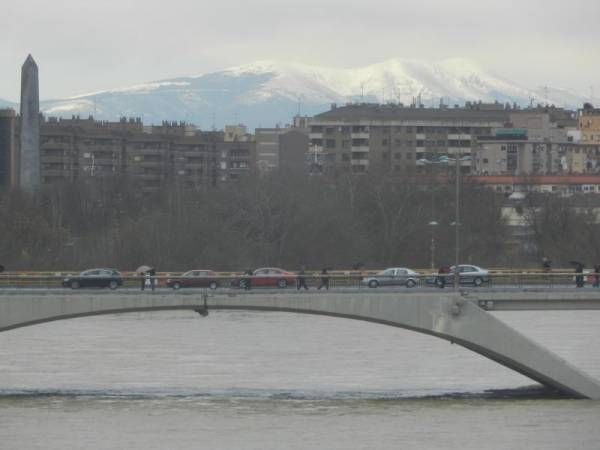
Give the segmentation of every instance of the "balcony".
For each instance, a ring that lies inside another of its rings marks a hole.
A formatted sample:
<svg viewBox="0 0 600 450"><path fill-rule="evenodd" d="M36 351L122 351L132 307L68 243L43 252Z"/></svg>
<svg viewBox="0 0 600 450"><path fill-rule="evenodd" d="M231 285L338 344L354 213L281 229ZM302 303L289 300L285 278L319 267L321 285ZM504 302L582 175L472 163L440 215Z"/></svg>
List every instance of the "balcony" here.
<svg viewBox="0 0 600 450"><path fill-rule="evenodd" d="M323 133L321 132L317 133L309 133L309 139L322 139L323 137Z"/></svg>
<svg viewBox="0 0 600 450"><path fill-rule="evenodd" d="M369 139L370 137L370 133L368 132L352 132L351 135L351 139Z"/></svg>
<svg viewBox="0 0 600 450"><path fill-rule="evenodd" d="M351 149L352 152L369 152L370 148L371 147L367 146L361 145L363 146L352 146Z"/></svg>
<svg viewBox="0 0 600 450"><path fill-rule="evenodd" d="M471 134L448 134L448 140L472 140L472 138Z"/></svg>
<svg viewBox="0 0 600 450"><path fill-rule="evenodd" d="M426 138L424 133L417 133L415 139L420 140L425 140Z"/></svg>
<svg viewBox="0 0 600 450"><path fill-rule="evenodd" d="M143 168L152 168L161 167L163 166L163 162L161 161L142 161L138 163L139 166Z"/></svg>
<svg viewBox="0 0 600 450"><path fill-rule="evenodd" d="M70 156L48 156L42 155L40 159L42 163L69 163L71 160Z"/></svg>
<svg viewBox="0 0 600 450"><path fill-rule="evenodd" d="M350 162L352 166L368 166L369 164L369 160L367 159L351 159Z"/></svg>

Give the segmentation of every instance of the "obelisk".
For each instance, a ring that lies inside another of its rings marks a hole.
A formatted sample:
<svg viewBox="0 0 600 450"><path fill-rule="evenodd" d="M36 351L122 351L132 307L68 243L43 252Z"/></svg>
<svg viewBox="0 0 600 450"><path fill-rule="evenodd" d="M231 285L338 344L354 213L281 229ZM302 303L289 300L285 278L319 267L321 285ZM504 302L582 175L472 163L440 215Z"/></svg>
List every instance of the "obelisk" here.
<svg viewBox="0 0 600 450"><path fill-rule="evenodd" d="M40 185L40 129L39 96L38 66L31 55L28 56L22 67L21 82L20 125L20 147L19 170L19 185L21 189L31 192L35 191Z"/></svg>

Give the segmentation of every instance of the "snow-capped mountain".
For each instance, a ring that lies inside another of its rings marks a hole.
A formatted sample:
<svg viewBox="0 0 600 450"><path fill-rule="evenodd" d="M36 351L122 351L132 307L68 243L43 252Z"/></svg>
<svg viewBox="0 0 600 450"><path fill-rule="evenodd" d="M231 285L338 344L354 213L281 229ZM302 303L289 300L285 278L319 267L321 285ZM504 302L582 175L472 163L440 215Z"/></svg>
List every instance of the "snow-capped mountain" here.
<svg viewBox="0 0 600 450"><path fill-rule="evenodd" d="M164 120L192 122L204 129L214 126L220 128L225 124L244 123L252 129L259 126L267 127L289 122L295 114L311 115L328 110L331 103L343 103L351 101L411 103L417 95L425 105L438 105L441 99L447 104L478 100L507 102L528 105L531 101L575 108L580 107L584 100L581 96L561 89L549 88L529 89L495 75L471 61L463 59L449 59L434 63L416 60L392 59L377 64L351 69L329 68L271 61L262 61L202 75L151 82L123 88L80 95L68 98L41 102L42 111L49 116L93 115L100 119L115 119L121 116L140 116L145 123L159 123Z"/></svg>

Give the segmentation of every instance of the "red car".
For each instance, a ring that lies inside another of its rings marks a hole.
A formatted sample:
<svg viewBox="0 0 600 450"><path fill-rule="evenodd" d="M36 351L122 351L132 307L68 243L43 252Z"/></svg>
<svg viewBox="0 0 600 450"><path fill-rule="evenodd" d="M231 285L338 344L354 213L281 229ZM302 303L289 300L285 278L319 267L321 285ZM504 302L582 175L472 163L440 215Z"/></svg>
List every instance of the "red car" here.
<svg viewBox="0 0 600 450"><path fill-rule="evenodd" d="M259 268L254 271L250 278L251 287L264 287L271 286L281 288L285 288L289 285L295 285L297 276L295 274L279 268ZM246 286L246 281L248 277L242 277L231 284L243 288Z"/></svg>
<svg viewBox="0 0 600 450"><path fill-rule="evenodd" d="M176 290L184 287L205 288L215 289L219 287L220 283L216 273L211 270L192 270L185 273L179 277L166 279L166 285Z"/></svg>

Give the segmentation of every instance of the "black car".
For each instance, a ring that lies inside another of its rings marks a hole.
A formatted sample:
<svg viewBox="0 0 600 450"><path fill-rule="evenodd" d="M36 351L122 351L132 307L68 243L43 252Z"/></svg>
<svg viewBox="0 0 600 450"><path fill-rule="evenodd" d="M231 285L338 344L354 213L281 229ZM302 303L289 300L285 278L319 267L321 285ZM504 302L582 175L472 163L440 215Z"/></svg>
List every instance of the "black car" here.
<svg viewBox="0 0 600 450"><path fill-rule="evenodd" d="M114 269L91 269L82 272L78 275L65 278L62 283L63 287L68 287L75 289L86 287L97 287L102 288L107 287L111 289L115 289L123 284L122 277L118 271Z"/></svg>

